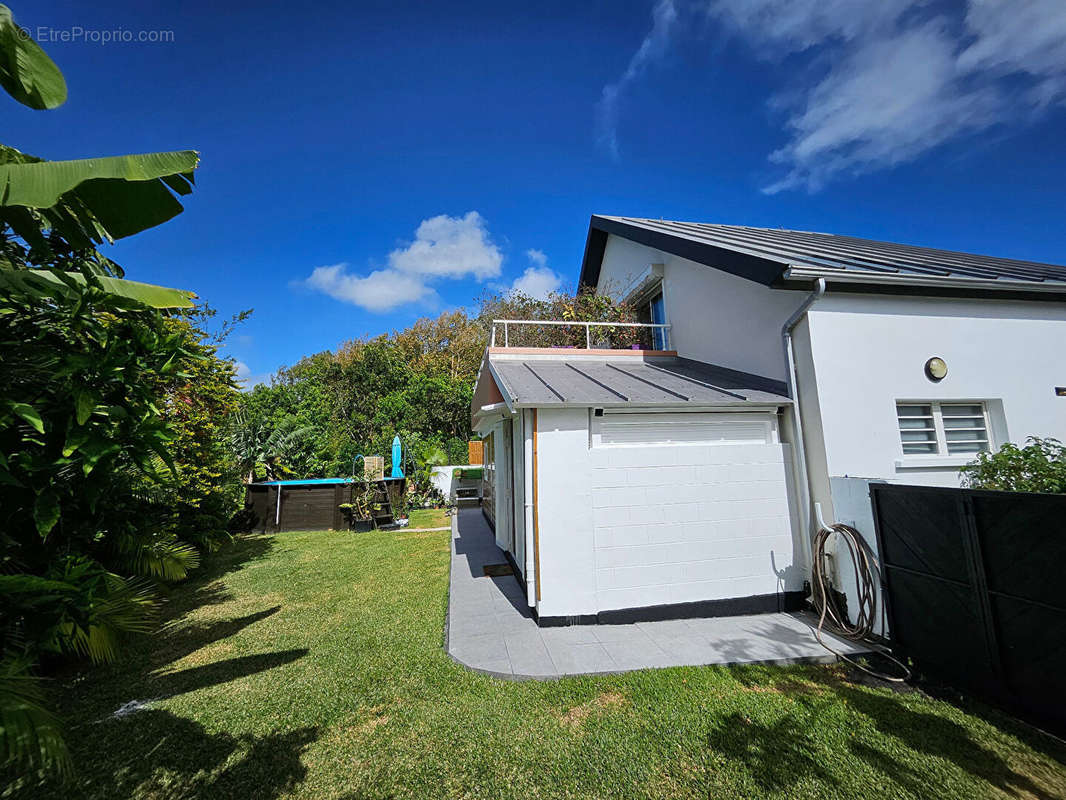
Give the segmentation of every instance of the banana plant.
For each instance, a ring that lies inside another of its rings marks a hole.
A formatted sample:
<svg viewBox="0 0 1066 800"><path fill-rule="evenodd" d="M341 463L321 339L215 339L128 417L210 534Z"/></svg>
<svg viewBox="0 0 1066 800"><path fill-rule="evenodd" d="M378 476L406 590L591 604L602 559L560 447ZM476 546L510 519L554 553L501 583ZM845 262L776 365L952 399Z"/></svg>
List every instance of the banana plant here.
<svg viewBox="0 0 1066 800"><path fill-rule="evenodd" d="M192 292L125 280L122 269L96 248L168 221L183 210L179 197L190 194L200 157L192 150L51 162L0 144L0 294L6 318L28 324L32 313L65 311L91 325L108 315L92 313L88 308L104 299L120 320L123 309L135 309L150 322L162 316L145 310L192 306ZM13 532L7 527L0 534L5 549L0 568L0 762L24 775L36 771L65 774L71 765L57 718L45 708L33 670L39 648L83 653L98 661L114 659L122 633L146 630L154 599L148 583L111 574L90 560L67 560L58 574L19 574L22 568L7 555ZM20 533L45 540L60 524L64 499L73 517L78 496L70 494L72 458L80 460L82 478L103 467L118 446L106 438L93 439L84 431L106 415L128 416L128 386L120 381L121 397L102 408L83 388L56 398L60 405L73 403L76 413L51 420L41 413L42 398L15 397L0 407L0 433L27 437L24 456L16 463L0 455L0 484L16 493L3 506L8 527L13 509L23 510ZM0 4L0 85L16 102L35 110L53 109L67 101L67 86L61 71L27 32L17 25L9 8ZM120 557L135 572L163 578L178 578L198 562L196 550L164 536L119 542ZM157 411L149 402L135 422L146 425L144 443L165 452L162 430L152 428ZM64 422L69 429L60 460L47 460ZM39 355L42 365L73 355L66 346ZM47 625L40 638L19 643L21 635L33 624ZM15 346L24 349L38 338L37 331L17 338ZM28 473L41 480L34 488L24 483ZM84 364L72 367L71 378L85 372ZM42 613L43 602L53 603L52 614ZM28 463L41 469L27 473Z"/></svg>
<svg viewBox="0 0 1066 800"><path fill-rule="evenodd" d="M124 281L122 270L94 248L166 222L184 209L177 197L190 194L200 155L192 150L61 161L48 161L0 144L0 272L6 289L40 292L63 293L67 277L77 282L99 278L95 286L154 308L190 308L195 295L187 291ZM0 4L0 86L16 101L37 110L53 109L66 101L67 91L62 72L26 31L17 26L9 8ZM47 284L8 274L29 269L53 275Z"/></svg>

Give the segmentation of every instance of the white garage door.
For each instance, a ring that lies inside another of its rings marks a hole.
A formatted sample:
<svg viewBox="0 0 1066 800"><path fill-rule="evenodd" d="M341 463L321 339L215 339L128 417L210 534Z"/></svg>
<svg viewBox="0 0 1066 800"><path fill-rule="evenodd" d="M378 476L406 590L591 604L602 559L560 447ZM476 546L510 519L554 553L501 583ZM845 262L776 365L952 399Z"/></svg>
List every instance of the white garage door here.
<svg viewBox="0 0 1066 800"><path fill-rule="evenodd" d="M776 415L769 413L605 413L593 417L591 457L597 605L604 610L770 595L802 588L802 572L794 567L795 550L789 500L789 447L778 441Z"/></svg>
<svg viewBox="0 0 1066 800"><path fill-rule="evenodd" d="M598 444L602 446L617 445L726 444L769 444L774 441L773 419L769 414L715 413L617 413L606 412L600 417L593 418L599 423L593 426L594 437L598 434Z"/></svg>

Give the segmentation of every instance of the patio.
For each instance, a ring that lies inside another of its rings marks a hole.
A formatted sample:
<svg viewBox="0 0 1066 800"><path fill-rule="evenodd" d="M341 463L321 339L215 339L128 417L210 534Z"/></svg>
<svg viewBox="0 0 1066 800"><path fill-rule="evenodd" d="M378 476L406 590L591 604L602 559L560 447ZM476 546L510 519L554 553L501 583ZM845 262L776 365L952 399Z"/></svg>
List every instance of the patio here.
<svg viewBox="0 0 1066 800"><path fill-rule="evenodd" d="M479 508L460 508L452 521L451 571L445 647L451 658L470 669L505 679L545 679L573 675L615 673L641 669L694 665L828 663L837 660L814 639L815 617L806 613L780 613L735 617L700 618L617 625L592 625L539 628L524 599L524 589L515 576L484 577L484 565L507 562ZM865 652L863 647L827 634L822 635L833 648L848 654Z"/></svg>

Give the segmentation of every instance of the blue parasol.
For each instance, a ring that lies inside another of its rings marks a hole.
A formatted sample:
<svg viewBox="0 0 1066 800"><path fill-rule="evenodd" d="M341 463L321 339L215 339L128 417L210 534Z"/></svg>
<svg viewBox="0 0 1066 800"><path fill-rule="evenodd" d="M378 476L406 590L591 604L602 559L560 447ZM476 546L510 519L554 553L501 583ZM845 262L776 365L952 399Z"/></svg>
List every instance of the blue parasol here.
<svg viewBox="0 0 1066 800"><path fill-rule="evenodd" d="M392 467L391 478L400 478L405 477L401 467L402 461L402 451L399 437L395 435L392 445Z"/></svg>

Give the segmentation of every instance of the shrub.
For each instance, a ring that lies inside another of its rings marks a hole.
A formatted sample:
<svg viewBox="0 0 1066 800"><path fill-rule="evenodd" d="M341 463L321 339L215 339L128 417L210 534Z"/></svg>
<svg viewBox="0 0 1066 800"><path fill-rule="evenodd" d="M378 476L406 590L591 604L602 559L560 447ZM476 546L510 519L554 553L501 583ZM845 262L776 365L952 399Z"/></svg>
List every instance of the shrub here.
<svg viewBox="0 0 1066 800"><path fill-rule="evenodd" d="M995 453L980 453L974 462L962 468L961 473L963 485L969 488L1045 493L1066 493L1066 449L1059 440L1052 438L1028 437L1024 448L1008 442Z"/></svg>

